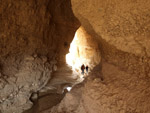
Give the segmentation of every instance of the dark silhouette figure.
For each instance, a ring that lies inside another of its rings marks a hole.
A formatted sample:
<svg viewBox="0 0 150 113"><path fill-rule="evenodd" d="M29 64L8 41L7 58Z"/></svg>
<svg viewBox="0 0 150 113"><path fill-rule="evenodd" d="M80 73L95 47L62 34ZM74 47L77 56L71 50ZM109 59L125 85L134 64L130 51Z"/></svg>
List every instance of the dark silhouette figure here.
<svg viewBox="0 0 150 113"><path fill-rule="evenodd" d="M89 68L87 64L86 66L86 73L88 73L88 68Z"/></svg>
<svg viewBox="0 0 150 113"><path fill-rule="evenodd" d="M82 64L81 69L82 72L80 73L84 75L84 71L85 67L84 64Z"/></svg>

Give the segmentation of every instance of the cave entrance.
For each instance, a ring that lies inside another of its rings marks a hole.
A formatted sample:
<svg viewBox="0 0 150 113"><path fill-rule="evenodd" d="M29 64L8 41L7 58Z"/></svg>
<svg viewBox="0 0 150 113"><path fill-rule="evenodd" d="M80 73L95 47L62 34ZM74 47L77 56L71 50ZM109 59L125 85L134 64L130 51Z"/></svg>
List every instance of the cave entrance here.
<svg viewBox="0 0 150 113"><path fill-rule="evenodd" d="M84 64L86 66L87 64L89 68L89 72L98 64L99 64L101 59L98 44L95 39L95 38L88 34L82 26L76 31L76 32L73 40L70 45L69 53L66 56L66 62L70 67L71 65L72 70L75 72L76 72L80 73L81 76L81 65Z"/></svg>

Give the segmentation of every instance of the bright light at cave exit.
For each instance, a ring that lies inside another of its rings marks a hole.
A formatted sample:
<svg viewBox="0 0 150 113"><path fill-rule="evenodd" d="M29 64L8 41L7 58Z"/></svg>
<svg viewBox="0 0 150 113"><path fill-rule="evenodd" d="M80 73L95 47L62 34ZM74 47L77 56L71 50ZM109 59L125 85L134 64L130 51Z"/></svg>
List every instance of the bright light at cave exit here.
<svg viewBox="0 0 150 113"><path fill-rule="evenodd" d="M86 66L87 64L90 68L91 70L95 65L99 64L101 57L100 59L100 54L97 42L95 41L93 37L92 37L87 33L83 27L80 27L76 32L73 40L71 44L70 45L69 53L66 56L66 61L68 65L72 67L72 71L73 70L77 72L81 71L80 70L81 65L84 64Z"/></svg>
<svg viewBox="0 0 150 113"><path fill-rule="evenodd" d="M78 45L76 44L76 40L77 41L79 37L77 37L77 32L76 32L73 40L70 46L69 52L66 56L66 61L68 65L72 67L73 70L77 69L82 65L83 61L81 61L79 56L78 53Z"/></svg>

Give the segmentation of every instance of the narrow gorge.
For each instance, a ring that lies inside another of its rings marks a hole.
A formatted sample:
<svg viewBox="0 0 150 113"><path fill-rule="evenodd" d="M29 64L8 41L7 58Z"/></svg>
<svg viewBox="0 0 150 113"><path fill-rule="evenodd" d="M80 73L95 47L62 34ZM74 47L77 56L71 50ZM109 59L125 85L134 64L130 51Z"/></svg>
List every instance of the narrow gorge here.
<svg viewBox="0 0 150 113"><path fill-rule="evenodd" d="M150 12L150 0L104 0L27 0L0 0L0 113L150 113ZM81 65L83 64L89 68L88 72L81 73Z"/></svg>

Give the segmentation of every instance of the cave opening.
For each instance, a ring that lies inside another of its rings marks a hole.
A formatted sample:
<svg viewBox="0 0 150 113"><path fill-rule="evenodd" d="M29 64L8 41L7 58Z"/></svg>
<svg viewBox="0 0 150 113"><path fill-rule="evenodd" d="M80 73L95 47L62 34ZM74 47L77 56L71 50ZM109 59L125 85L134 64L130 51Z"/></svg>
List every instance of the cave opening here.
<svg viewBox="0 0 150 113"><path fill-rule="evenodd" d="M69 66L72 71L71 71L63 65L63 66L53 73L54 79L53 77L46 86L46 88L45 86L46 92L39 92L39 98L35 101L34 106L30 109L24 112L25 113L35 113L31 110L35 110L35 112L39 111L41 110L39 109L52 109L52 107L62 102L60 101L66 96L64 95L71 94L67 92L69 92L80 83L83 82L87 75L92 75L92 73L90 73L95 66L99 64L100 64L101 60L100 50L97 42L95 39L95 37L93 37L87 33L85 29L82 26L77 29L73 39L71 43L70 44L69 53L66 54L66 63L68 68ZM81 74L81 66L82 64L90 66L89 67L89 73ZM42 97L42 95L45 95L46 93L47 95ZM47 88L51 88L49 89L47 91ZM47 102L49 103L44 103ZM42 106L41 108L39 107Z"/></svg>
<svg viewBox="0 0 150 113"><path fill-rule="evenodd" d="M70 46L70 52L66 56L69 44L73 37L75 30L80 26L80 22L78 20L74 15L71 8L71 1L64 0L44 1L33 1L31 0L28 4L26 1L18 2L16 5L16 1L12 1L11 6L6 8L7 10L2 13L10 15L10 19L6 20L4 14L2 20L2 24L10 26L6 23L15 23L10 27L10 31L8 31L7 27L3 26L2 36L1 45L2 45L0 49L2 53L0 61L1 65L0 74L0 95L2 99L0 97L0 113L13 113L22 113L20 112L29 113L36 113L50 108L56 105L62 100L65 95L66 91L70 91L74 85L78 84L84 80L80 68L82 64L88 65L90 72L100 61L100 54L99 49L94 37L90 36L82 26L77 31L73 40ZM64 57L65 55L67 64L71 67L71 69L66 66ZM19 14L16 17L16 11ZM4 37L7 40L3 40Z"/></svg>
<svg viewBox="0 0 150 113"><path fill-rule="evenodd" d="M84 65L89 67L89 68L88 72L92 72L91 71L95 66L99 64L101 59L100 54L98 43L96 42L95 38L88 34L84 28L83 26L82 26L78 28L76 32L73 40L70 45L69 52L70 53L66 54L66 63L71 67L73 72L79 74L81 78L84 77L88 75L88 73L85 73L84 76L81 73L81 65L84 64Z"/></svg>
<svg viewBox="0 0 150 113"><path fill-rule="evenodd" d="M1 0L0 5L0 113L112 113L150 113L150 24L149 20L150 14L150 0L104 0L27 0ZM84 76L81 72L81 65L83 64L89 66L89 72Z"/></svg>

